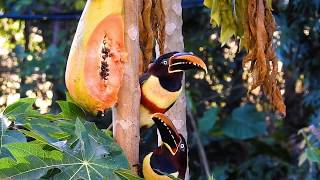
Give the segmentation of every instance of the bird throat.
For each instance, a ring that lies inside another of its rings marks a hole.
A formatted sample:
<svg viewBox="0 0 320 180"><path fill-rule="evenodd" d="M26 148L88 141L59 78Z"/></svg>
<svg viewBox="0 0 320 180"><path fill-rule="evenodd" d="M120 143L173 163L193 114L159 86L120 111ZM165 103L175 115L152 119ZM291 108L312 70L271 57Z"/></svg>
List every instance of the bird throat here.
<svg viewBox="0 0 320 180"><path fill-rule="evenodd" d="M159 77L159 81L162 87L167 90L171 92L175 92L180 90L182 85L183 72L176 72L178 73L174 73L167 76L163 76Z"/></svg>
<svg viewBox="0 0 320 180"><path fill-rule="evenodd" d="M162 85L159 78L155 76L151 75L145 82L142 86L141 89L142 93L142 97L141 98L143 103L141 103L145 105L149 104L149 106L147 107L153 106L157 108L165 110L171 106L177 99L182 91L181 86L181 85L179 87L179 84L175 82L173 82L169 79L162 79L162 83L165 83ZM172 91L165 89L169 87L170 87ZM178 84L178 85L172 85L174 84ZM180 79L180 84L181 84L181 80ZM158 112L162 112L160 111L155 111Z"/></svg>

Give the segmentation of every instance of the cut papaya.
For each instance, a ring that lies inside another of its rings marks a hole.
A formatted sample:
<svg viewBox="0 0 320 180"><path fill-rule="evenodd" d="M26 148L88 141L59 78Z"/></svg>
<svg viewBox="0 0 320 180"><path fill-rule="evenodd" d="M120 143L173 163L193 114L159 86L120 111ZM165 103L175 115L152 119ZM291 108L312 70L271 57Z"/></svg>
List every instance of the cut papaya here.
<svg viewBox="0 0 320 180"><path fill-rule="evenodd" d="M85 110L91 112L96 113L111 107L116 103L118 92L120 88L124 71L123 68L123 63L126 62L127 56L124 41L124 24L122 11L123 9L123 2L120 0L115 1L105 0L98 0L92 1L88 0L78 25L77 29L71 48L68 59L65 76L66 85L72 99Z"/></svg>

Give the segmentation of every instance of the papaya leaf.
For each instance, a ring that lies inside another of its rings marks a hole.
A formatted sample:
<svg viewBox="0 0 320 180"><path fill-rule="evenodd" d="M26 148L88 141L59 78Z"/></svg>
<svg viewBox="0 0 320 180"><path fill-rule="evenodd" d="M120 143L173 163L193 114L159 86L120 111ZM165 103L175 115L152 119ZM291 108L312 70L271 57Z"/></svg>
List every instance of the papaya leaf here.
<svg viewBox="0 0 320 180"><path fill-rule="evenodd" d="M76 118L85 119L85 112L79 107L75 104L71 102L67 101L57 101L58 105L59 105L62 112L57 116L60 118L62 118L66 120L75 120Z"/></svg>
<svg viewBox="0 0 320 180"><path fill-rule="evenodd" d="M257 111L255 107L255 106L247 104L245 105L234 109L231 115L224 123L222 129L225 135L226 135L232 138L239 139L243 140L251 138L264 134L266 131L266 126L263 114Z"/></svg>
<svg viewBox="0 0 320 180"><path fill-rule="evenodd" d="M28 108L24 113L24 119L25 117L24 123L27 123L26 120L29 120L33 118L44 119L51 121L57 121L58 119L56 115L52 114L42 114L37 110L31 109L33 108Z"/></svg>
<svg viewBox="0 0 320 180"><path fill-rule="evenodd" d="M127 180L142 180L144 179L136 175L132 174L132 172L130 170L126 169L118 169L114 171L115 173L116 174L122 177Z"/></svg>
<svg viewBox="0 0 320 180"><path fill-rule="evenodd" d="M0 116L0 158L6 156L13 157L11 153L5 148L5 145L15 142L25 142L26 140L25 136L21 133L16 130L8 130L7 128L7 124L6 126L5 121L8 121L5 116L1 115Z"/></svg>
<svg viewBox="0 0 320 180"><path fill-rule="evenodd" d="M53 179L102 179L119 179L119 176L114 171L121 168L128 168L128 161L121 150L112 139L99 130L91 123L82 123L78 118L75 123L75 133L78 138L73 148L61 145L56 147L52 144L47 144L46 146L31 142L27 143L14 143L6 146L9 151L13 154L15 160L8 157L2 158L0 160L0 179L22 179L26 180L31 179L33 180L40 179L49 173L55 171L57 172L53 175ZM51 146L53 149L45 148L47 146Z"/></svg>
<svg viewBox="0 0 320 180"><path fill-rule="evenodd" d="M43 150L41 145L33 143L29 143L23 142L25 143L15 143L7 145L7 149L14 155L15 160L7 157L0 159L0 179L39 179L45 174L47 170L58 165L58 162L64 163L60 160L62 160L63 156L62 152L56 150L52 151L47 151Z"/></svg>
<svg viewBox="0 0 320 180"><path fill-rule="evenodd" d="M17 102L10 105L4 110L3 114L10 120L15 121L19 123L23 123L25 120L26 113L24 113L28 111L33 108L32 107L33 103L34 105L35 99L31 98L22 98Z"/></svg>
<svg viewBox="0 0 320 180"><path fill-rule="evenodd" d="M51 143L56 142L62 140L68 139L71 135L72 132L65 132L58 126L56 122L52 122L46 119L42 119L35 118L31 119L30 119L28 123L24 126L29 130L19 130L21 131L28 136L35 138L33 139L44 140Z"/></svg>
<svg viewBox="0 0 320 180"><path fill-rule="evenodd" d="M75 103L75 102L71 96L69 92L65 92L66 96L66 101L69 102Z"/></svg>

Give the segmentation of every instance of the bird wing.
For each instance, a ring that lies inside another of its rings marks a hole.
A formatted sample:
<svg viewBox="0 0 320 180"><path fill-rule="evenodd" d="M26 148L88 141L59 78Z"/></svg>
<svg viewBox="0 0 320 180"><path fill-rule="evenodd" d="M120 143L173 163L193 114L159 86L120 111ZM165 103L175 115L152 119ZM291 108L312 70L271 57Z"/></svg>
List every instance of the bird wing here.
<svg viewBox="0 0 320 180"><path fill-rule="evenodd" d="M151 76L151 74L147 72L148 73L144 73L144 74L140 76L139 81L140 87L145 81L146 80Z"/></svg>
<svg viewBox="0 0 320 180"><path fill-rule="evenodd" d="M162 145L155 150L152 155L150 160L150 164L153 170L158 174L163 175L167 175L178 172L178 170L177 163L179 163L179 162L175 162L172 155L168 149L163 147L165 145Z"/></svg>

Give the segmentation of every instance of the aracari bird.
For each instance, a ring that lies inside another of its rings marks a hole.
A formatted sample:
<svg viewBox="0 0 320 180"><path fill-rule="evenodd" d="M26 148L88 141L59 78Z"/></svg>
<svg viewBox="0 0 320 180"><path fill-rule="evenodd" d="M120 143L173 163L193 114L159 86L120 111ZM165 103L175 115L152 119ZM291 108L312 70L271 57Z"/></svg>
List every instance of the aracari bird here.
<svg viewBox="0 0 320 180"><path fill-rule="evenodd" d="M152 114L152 119L160 133L162 144L154 150L144 157L142 168L143 175L146 180L167 180L171 179L170 176L177 178L184 179L186 171L188 159L188 148L185 140L183 136L177 132L177 131L171 120L167 118L164 114L158 113Z"/></svg>
<svg viewBox="0 0 320 180"><path fill-rule="evenodd" d="M183 74L184 70L193 69L199 69L204 70L207 74L207 68L203 60L196 56L190 52L172 52L162 55L149 65L147 72L143 74L140 78L141 97L140 114L140 127L145 127L143 126L149 127L153 125L153 121L151 119L151 115L154 113L165 113L176 101L180 94L182 90L182 82Z"/></svg>

